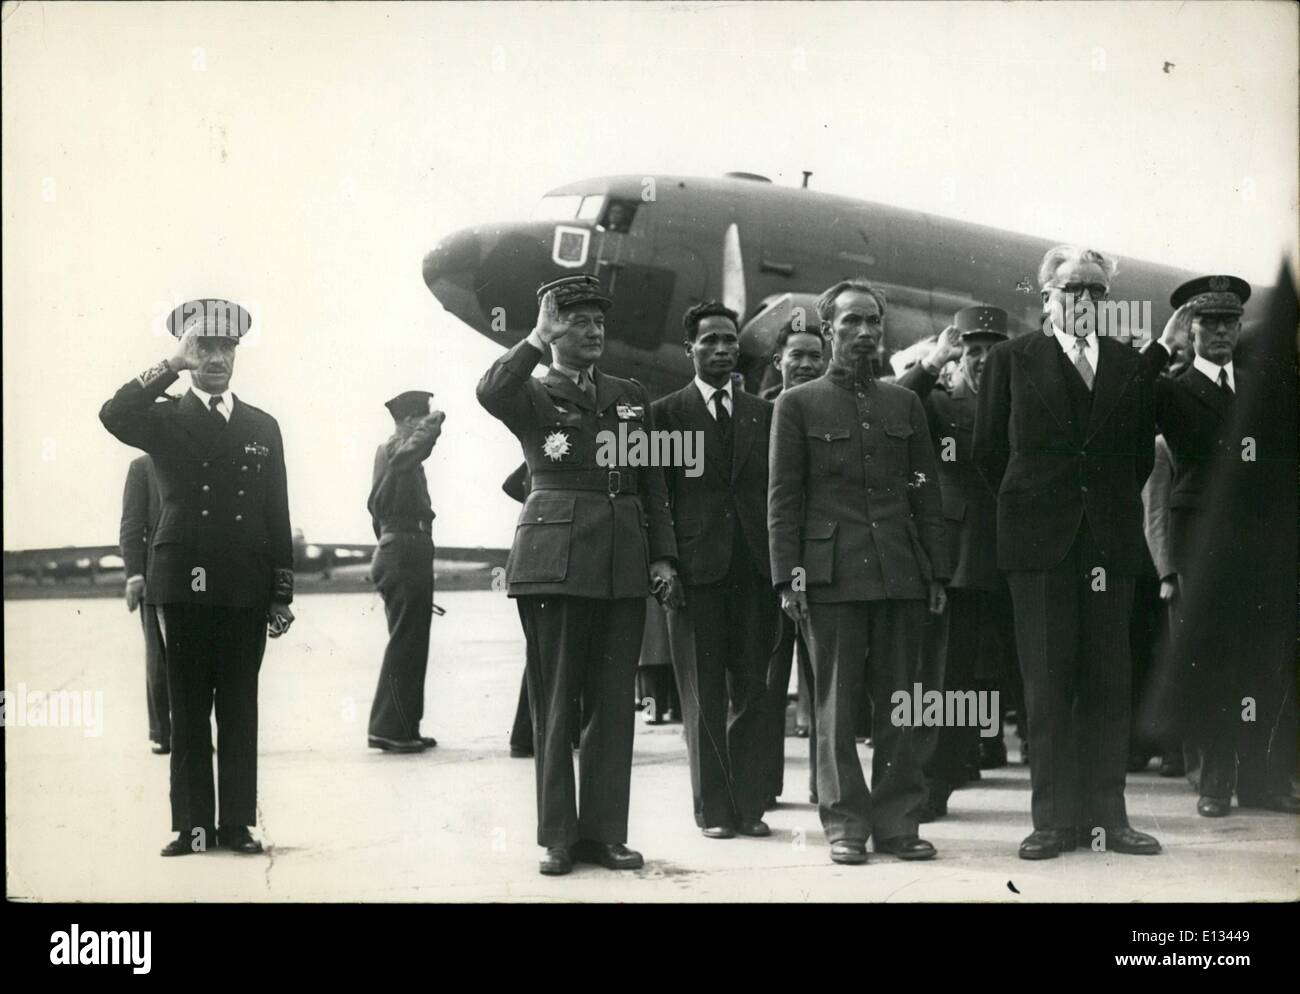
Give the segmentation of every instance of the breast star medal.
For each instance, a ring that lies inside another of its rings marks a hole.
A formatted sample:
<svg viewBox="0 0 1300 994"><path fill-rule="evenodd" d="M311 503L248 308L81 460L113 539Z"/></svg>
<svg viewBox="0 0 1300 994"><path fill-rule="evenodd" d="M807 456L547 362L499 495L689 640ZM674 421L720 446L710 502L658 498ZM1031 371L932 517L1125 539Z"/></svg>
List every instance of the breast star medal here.
<svg viewBox="0 0 1300 994"><path fill-rule="evenodd" d="M564 456L570 453L571 447L567 436L564 432L556 431L546 435L543 444L543 454L552 461L558 461Z"/></svg>

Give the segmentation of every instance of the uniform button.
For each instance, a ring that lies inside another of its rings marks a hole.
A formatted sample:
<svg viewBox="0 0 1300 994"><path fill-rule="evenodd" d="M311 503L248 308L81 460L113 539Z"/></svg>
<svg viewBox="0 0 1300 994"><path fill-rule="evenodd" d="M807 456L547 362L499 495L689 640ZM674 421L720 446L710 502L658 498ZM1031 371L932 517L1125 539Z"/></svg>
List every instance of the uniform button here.
<svg viewBox="0 0 1300 994"><path fill-rule="evenodd" d="M242 515L236 515L234 519L235 522L239 522L242 521Z"/></svg>
<svg viewBox="0 0 1300 994"><path fill-rule="evenodd" d="M537 518L538 521L543 521L543 516L539 515Z"/></svg>
<svg viewBox="0 0 1300 994"><path fill-rule="evenodd" d="M863 429L869 429L871 425L867 422L863 422L862 425Z"/></svg>
<svg viewBox="0 0 1300 994"><path fill-rule="evenodd" d="M830 433L826 433L824 437L827 442L831 441L832 437Z"/></svg>
<svg viewBox="0 0 1300 994"><path fill-rule="evenodd" d="M1082 486L1081 487L1081 492L1085 492L1084 493L1088 492L1088 489L1086 485Z"/></svg>
<svg viewBox="0 0 1300 994"><path fill-rule="evenodd" d="M209 510L204 508L201 512L201 516L205 517L209 515Z"/></svg>
<svg viewBox="0 0 1300 994"><path fill-rule="evenodd" d="M873 521L871 524L871 527L875 528L877 527L877 523Z"/></svg>
<svg viewBox="0 0 1300 994"><path fill-rule="evenodd" d="M241 497L245 495L245 491L244 490L240 490L237 492L237 496Z"/></svg>
<svg viewBox="0 0 1300 994"><path fill-rule="evenodd" d="M203 468L208 468L209 466L209 462L205 461L201 464Z"/></svg>
<svg viewBox="0 0 1300 994"><path fill-rule="evenodd" d="M248 470L248 466L246 465L242 465L241 467L241 471L246 471Z"/></svg>
<svg viewBox="0 0 1300 994"><path fill-rule="evenodd" d="M210 491L210 486L206 484L204 484L201 489L205 493Z"/></svg>

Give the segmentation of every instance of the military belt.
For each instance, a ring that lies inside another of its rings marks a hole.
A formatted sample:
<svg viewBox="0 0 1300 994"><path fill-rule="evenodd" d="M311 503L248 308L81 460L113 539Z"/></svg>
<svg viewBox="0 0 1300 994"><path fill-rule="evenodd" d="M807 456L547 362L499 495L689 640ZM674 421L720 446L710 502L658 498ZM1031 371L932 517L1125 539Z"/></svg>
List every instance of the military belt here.
<svg viewBox="0 0 1300 994"><path fill-rule="evenodd" d="M638 494L636 470L594 470L576 470L568 472L545 472L533 474L530 479L530 490L574 490L604 493L610 497Z"/></svg>

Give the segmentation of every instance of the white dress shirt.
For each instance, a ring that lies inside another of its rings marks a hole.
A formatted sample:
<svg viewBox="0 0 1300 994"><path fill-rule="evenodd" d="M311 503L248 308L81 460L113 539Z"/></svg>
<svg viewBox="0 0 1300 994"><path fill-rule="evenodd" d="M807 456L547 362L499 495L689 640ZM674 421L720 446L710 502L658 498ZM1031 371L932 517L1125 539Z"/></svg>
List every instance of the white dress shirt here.
<svg viewBox="0 0 1300 994"><path fill-rule="evenodd" d="M219 395L213 395L206 392L191 384L190 388L206 409L211 407L211 397L218 396L222 399L217 410L228 423L233 412L234 396L229 389Z"/></svg>
<svg viewBox="0 0 1300 994"><path fill-rule="evenodd" d="M1218 387L1220 371L1226 371L1227 381L1229 386L1235 394L1236 390L1233 364L1231 360L1223 366L1219 366L1197 354L1193 359L1193 367L1202 373L1213 383Z"/></svg>
<svg viewBox="0 0 1300 994"><path fill-rule="evenodd" d="M729 375L723 387L718 388L706 383L697 375L694 380L695 385L702 395L706 408L712 418L717 419L717 414L713 399L714 394L721 392L724 398L722 403L727 412L734 416L733 381Z"/></svg>
<svg viewBox="0 0 1300 994"><path fill-rule="evenodd" d="M1078 336L1065 333L1054 327L1053 334L1065 353L1068 361L1073 365L1076 361ZM1097 369L1099 351L1096 334L1092 333L1081 339L1085 342L1084 355L1095 376Z"/></svg>

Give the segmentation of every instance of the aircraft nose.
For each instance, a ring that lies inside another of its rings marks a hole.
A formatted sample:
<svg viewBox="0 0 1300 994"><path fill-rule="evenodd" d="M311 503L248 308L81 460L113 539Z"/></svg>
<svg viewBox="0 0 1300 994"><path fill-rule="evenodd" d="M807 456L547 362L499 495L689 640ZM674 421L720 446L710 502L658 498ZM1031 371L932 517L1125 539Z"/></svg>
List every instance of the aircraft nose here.
<svg viewBox="0 0 1300 994"><path fill-rule="evenodd" d="M444 279L454 280L466 277L477 268L481 260L481 241L477 229L467 229L454 232L444 238L426 255L423 265L424 278L431 291L437 293L434 285L437 280Z"/></svg>

